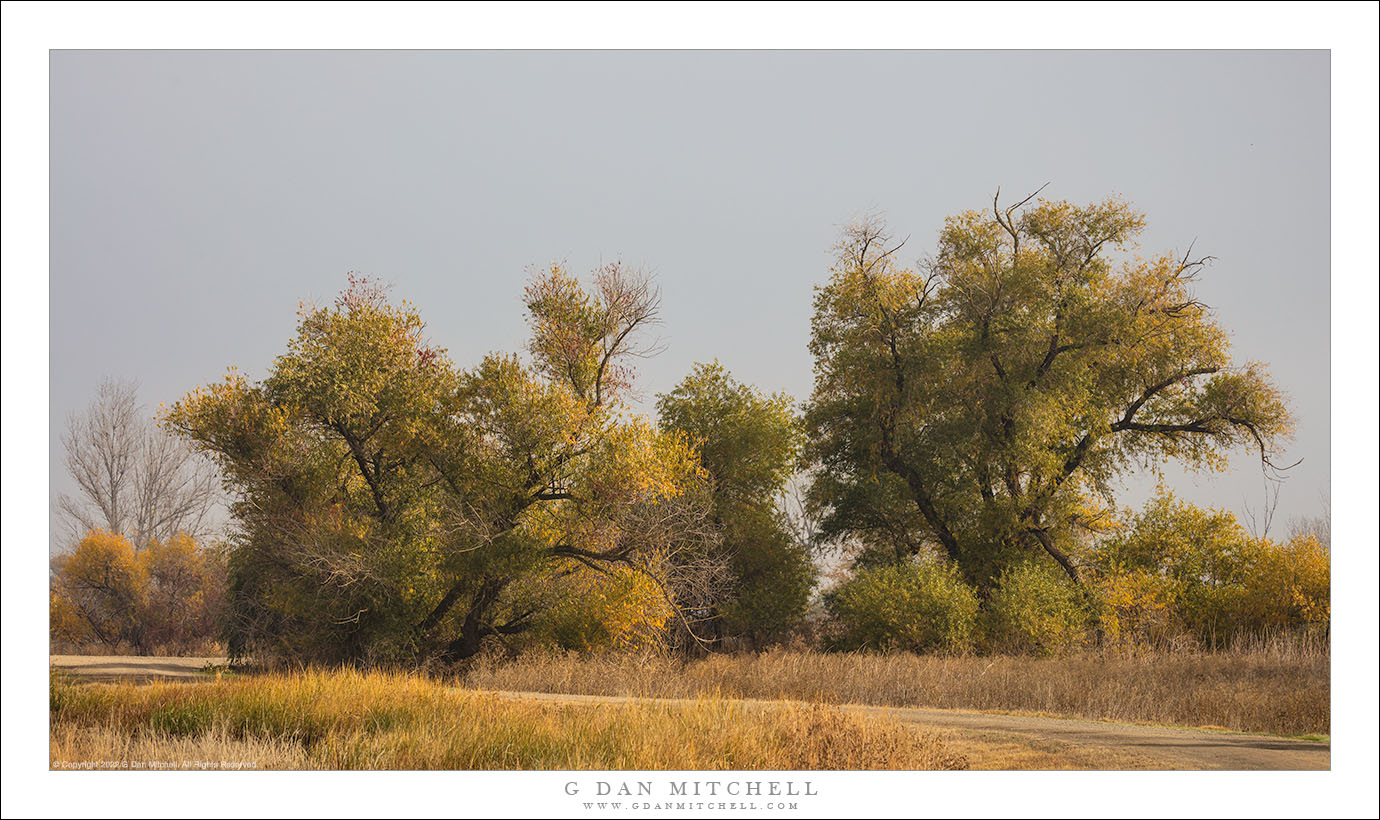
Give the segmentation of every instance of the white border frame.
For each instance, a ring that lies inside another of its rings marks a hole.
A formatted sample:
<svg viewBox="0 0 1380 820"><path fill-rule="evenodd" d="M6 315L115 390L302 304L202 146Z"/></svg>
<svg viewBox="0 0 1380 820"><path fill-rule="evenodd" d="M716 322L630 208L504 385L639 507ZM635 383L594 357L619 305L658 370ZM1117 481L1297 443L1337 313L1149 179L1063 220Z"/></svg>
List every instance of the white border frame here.
<svg viewBox="0 0 1380 820"><path fill-rule="evenodd" d="M3 698L3 803L6 816L240 816L590 816L563 793L564 782L599 780L599 773L72 773L47 771L45 697L47 640L34 623L45 607L48 509L47 246L48 49L101 48L933 48L1305 48L1332 50L1332 362L1334 566L1332 773L969 773L959 774L839 773L795 775L815 781L822 794L792 816L1198 816L1373 816L1377 809L1376 592L1377 316L1377 6L1368 3L886 4L712 4L8 3L3 6L3 412Z"/></svg>

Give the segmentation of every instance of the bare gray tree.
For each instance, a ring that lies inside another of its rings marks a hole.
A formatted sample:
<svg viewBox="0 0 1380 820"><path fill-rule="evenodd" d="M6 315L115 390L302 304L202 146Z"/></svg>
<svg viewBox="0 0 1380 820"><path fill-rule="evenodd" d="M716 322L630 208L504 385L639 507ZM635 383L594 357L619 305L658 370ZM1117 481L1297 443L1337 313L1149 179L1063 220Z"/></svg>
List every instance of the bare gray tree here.
<svg viewBox="0 0 1380 820"><path fill-rule="evenodd" d="M139 550L153 540L163 541L181 532L200 540L211 532L220 498L216 472L207 460L159 428L143 412L137 400L137 385L108 379L99 386L95 399L83 413L71 415L63 441L67 467L80 490L76 496L64 494L57 500L58 511L74 541L93 529L102 528L125 537Z"/></svg>
<svg viewBox="0 0 1380 820"><path fill-rule="evenodd" d="M1313 516L1301 516L1290 518L1290 537L1300 537L1310 535L1315 536L1324 547L1330 548L1331 543L1330 536L1331 512L1330 487L1320 492L1320 514Z"/></svg>

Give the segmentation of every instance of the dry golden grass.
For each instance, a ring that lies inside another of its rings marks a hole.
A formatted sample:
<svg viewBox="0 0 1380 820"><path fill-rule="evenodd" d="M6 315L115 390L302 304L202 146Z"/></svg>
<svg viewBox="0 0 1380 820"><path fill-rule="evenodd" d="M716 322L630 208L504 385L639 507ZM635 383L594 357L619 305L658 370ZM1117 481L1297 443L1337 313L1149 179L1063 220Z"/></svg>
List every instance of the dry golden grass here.
<svg viewBox="0 0 1380 820"><path fill-rule="evenodd" d="M644 703L584 706L519 701L451 689L423 676L338 670L259 676L195 684L74 684L57 678L51 686L50 765L54 768L519 769L954 769L965 767L964 756L950 751L938 734L880 717L847 714L823 704L786 704L766 710L713 697L702 697L690 704Z"/></svg>
<svg viewBox="0 0 1380 820"><path fill-rule="evenodd" d="M510 663L478 663L463 679L466 686L481 689L690 698L707 692L730 698L772 699L1021 712L1118 721L1212 727L1287 735L1330 733L1330 662L1325 650L1283 644L1221 653L1085 654L1057 658L840 654L778 650L755 655L720 655L686 663L655 657L526 656Z"/></svg>
<svg viewBox="0 0 1380 820"><path fill-rule="evenodd" d="M279 740L237 737L223 731L214 730L191 736L152 731L129 733L108 725L55 724L50 728L50 766L55 769L140 769L149 770L172 769L298 769L309 767L302 744Z"/></svg>

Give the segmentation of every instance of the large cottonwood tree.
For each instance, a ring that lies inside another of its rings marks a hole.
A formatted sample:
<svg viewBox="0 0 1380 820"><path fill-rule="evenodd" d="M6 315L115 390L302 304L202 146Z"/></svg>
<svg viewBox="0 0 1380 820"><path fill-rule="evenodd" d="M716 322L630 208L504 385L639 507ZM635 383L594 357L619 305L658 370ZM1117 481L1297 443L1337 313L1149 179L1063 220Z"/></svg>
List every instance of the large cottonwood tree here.
<svg viewBox="0 0 1380 820"><path fill-rule="evenodd" d="M1269 466L1291 425L1284 398L1260 364L1232 362L1226 333L1191 288L1206 259L1174 254L1141 258L1122 254L1145 224L1143 216L1116 198L1085 206L1028 198L1013 206L961 213L947 220L934 254L915 268L904 267L884 225L871 218L846 229L830 280L816 292L810 349L816 360L816 383L807 414L811 456L819 475L812 488L814 506L825 513L823 537L852 536L901 556L930 549L960 565L970 582L986 588L1011 561L1028 554L1056 563L1076 582L1080 580L1079 528L1095 525L1101 503L1111 499L1115 479L1136 464L1168 458L1199 467L1221 467L1227 450L1249 445Z"/></svg>
<svg viewBox="0 0 1380 820"><path fill-rule="evenodd" d="M302 310L297 334L263 381L255 384L232 372L226 380L195 392L173 407L166 421L218 459L235 493L231 582L235 652L279 652L301 658L379 661L469 657L487 637L524 633L558 595L532 595L543 583L558 584L577 566L602 574L636 572L670 586L670 552L696 548L708 511L695 454L684 436L661 433L620 403L631 378L631 359L648 351L643 330L657 318L658 294L646 277L614 263L595 272L590 290L557 265L534 276L525 296L531 330L530 365L511 354L491 354L471 369L461 369L425 340L422 318L410 304L392 305L377 284L358 279L329 307Z"/></svg>

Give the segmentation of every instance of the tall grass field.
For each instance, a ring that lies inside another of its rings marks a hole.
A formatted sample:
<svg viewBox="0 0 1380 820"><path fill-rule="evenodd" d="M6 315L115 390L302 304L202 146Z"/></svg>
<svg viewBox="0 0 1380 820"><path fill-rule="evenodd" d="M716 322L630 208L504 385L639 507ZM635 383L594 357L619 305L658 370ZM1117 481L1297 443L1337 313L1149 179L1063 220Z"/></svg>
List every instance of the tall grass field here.
<svg viewBox="0 0 1380 820"><path fill-rule="evenodd" d="M848 714L824 704L782 704L767 710L709 695L687 703L635 703L591 706L524 701L457 689L421 675L346 670L239 676L204 683L76 684L55 675L50 691L50 764L54 769L93 768L445 769L449 770L584 769L700 770L965 769L966 758L948 748L939 734L881 717Z"/></svg>
<svg viewBox="0 0 1380 820"><path fill-rule="evenodd" d="M722 655L686 662L660 657L528 655L510 661L477 664L463 680L474 689L689 698L712 692L722 697L1020 712L1100 720L1217 728L1289 736L1330 734L1330 655L1325 641L1286 640L1254 643L1219 652L1082 653L1056 657L832 653L778 650L758 654Z"/></svg>

